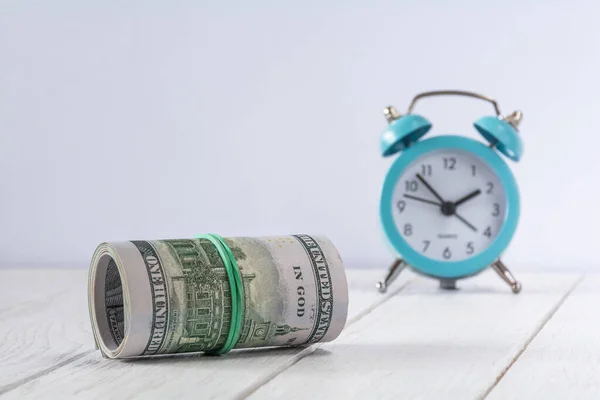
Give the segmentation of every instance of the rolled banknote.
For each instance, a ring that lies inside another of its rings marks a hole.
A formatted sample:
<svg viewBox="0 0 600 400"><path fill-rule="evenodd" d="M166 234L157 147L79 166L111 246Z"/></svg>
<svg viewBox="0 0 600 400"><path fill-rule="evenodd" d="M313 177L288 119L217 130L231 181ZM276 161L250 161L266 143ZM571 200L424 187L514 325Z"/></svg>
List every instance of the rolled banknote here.
<svg viewBox="0 0 600 400"><path fill-rule="evenodd" d="M248 237L221 238L222 247L210 238L173 239L145 241L107 242L100 244L92 256L88 286L89 307L92 329L97 346L107 358L127 358L191 352L217 353L229 345L234 348L277 346L293 346L330 341L338 336L347 322L348 288L342 260L334 245L326 237L300 235L252 238ZM231 275L223 249L234 259L240 284L238 290L232 291ZM232 325L239 327L232 337Z"/></svg>

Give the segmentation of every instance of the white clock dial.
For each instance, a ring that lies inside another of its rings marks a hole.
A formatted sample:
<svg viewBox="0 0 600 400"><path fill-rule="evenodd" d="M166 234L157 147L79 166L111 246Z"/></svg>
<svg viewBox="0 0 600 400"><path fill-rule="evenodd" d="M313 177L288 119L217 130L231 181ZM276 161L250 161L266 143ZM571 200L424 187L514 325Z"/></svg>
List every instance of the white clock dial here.
<svg viewBox="0 0 600 400"><path fill-rule="evenodd" d="M427 258L448 262L461 261L478 255L491 245L501 229L504 222L507 209L507 202L504 188L500 180L486 162L470 152L451 149L445 149L426 153L406 167L395 186L392 205L392 214L399 233L413 249Z"/></svg>

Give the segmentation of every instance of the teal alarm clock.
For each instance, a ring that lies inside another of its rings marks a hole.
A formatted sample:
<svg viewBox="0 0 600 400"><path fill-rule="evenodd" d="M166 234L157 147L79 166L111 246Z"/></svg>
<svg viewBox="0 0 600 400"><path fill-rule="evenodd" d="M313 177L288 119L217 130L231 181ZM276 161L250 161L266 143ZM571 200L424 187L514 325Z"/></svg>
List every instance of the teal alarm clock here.
<svg viewBox="0 0 600 400"><path fill-rule="evenodd" d="M519 221L520 203L517 183L506 161L518 162L522 158L523 146L518 130L522 115L519 110L503 118L496 101L486 96L466 91L446 90L421 93L414 97L405 115L401 115L391 106L385 109L384 113L389 125L380 138L380 150L383 157L397 156L384 180L380 202L380 217L383 230L392 249L398 256L384 280L376 285L382 293L405 267L409 267L417 272L440 280L443 289L456 289L456 280L472 276L491 266L516 294L521 291L521 285L501 260L501 256L513 237ZM444 135L423 139L433 126L426 118L413 112L416 102L422 98L441 95L459 95L485 100L493 105L495 114L481 117L474 123L474 127L484 139L485 143L461 135Z"/></svg>

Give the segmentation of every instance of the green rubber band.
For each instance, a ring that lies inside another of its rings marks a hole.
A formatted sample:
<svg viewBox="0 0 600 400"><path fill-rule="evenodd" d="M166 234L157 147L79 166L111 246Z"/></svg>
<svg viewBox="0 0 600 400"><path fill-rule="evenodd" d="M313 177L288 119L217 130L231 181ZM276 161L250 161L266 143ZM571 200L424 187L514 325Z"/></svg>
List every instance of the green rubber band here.
<svg viewBox="0 0 600 400"><path fill-rule="evenodd" d="M197 238L209 240L215 246L221 257L226 269L230 287L232 304L231 305L231 320L230 329L224 345L220 348L206 353L209 354L224 354L233 349L239 339L241 333L243 318L243 299L244 299L242 278L236 261L233 253L222 237L215 234L205 234L203 235L198 235Z"/></svg>

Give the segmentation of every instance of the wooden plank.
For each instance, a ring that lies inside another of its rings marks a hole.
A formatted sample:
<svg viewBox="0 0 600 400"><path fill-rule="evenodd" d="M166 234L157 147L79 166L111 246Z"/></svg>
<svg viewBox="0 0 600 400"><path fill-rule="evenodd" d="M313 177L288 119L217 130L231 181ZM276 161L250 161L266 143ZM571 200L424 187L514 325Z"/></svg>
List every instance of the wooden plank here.
<svg viewBox="0 0 600 400"><path fill-rule="evenodd" d="M598 315L598 304L600 304L600 276L594 275L585 278L576 288L528 346L523 353L490 393L488 399L596 399L600 397L600 325Z"/></svg>
<svg viewBox="0 0 600 400"><path fill-rule="evenodd" d="M0 271L0 277L3 282L3 289L10 291L11 309L6 309L0 318L0 392L12 389L21 382L71 360L94 348L92 335L87 317L87 272L82 270L60 271L48 271L24 270L17 273L13 271ZM11 285L6 285L7 277L14 278Z"/></svg>
<svg viewBox="0 0 600 400"><path fill-rule="evenodd" d="M85 284L80 281L59 306L55 304L20 324L20 328L12 330L11 342L15 349L0 346L0 370L5 370L7 366L23 370L25 365L34 372L28 378L15 381L15 374L11 373L3 380L10 383L2 398L53 398L78 397L87 399L112 397L117 398L150 396L155 397L165 396L169 397L210 398L234 397L252 390L290 366L299 354L315 351L315 347L295 349L261 349L231 353L223 357L192 356L179 356L139 361L104 360L98 351L89 352L92 342L92 336L88 328L88 314L86 306ZM382 303L390 295L382 296L374 288L375 281L381 278L383 272L370 270L347 270L350 290L349 325ZM49 322L64 313L70 316L57 328ZM72 339L61 339L59 335L45 336L49 326L59 333L71 335ZM48 355L41 354L43 360L36 361L41 346ZM70 357L74 362L59 362ZM18 357L15 361L10 361L10 356ZM40 328L33 327L43 320ZM33 329L35 334L23 333ZM401 284L395 290L400 290Z"/></svg>
<svg viewBox="0 0 600 400"><path fill-rule="evenodd" d="M61 294L66 290L72 288L74 280L79 284L85 281L87 274L87 270L67 270L69 269L55 270L49 269L43 270L21 269L0 269L0 323L5 318L9 318L14 315L18 315L27 309L34 309L52 300L52 298Z"/></svg>
<svg viewBox="0 0 600 400"><path fill-rule="evenodd" d="M460 285L464 288L458 292L440 293L435 282L420 279L347 329L338 341L320 347L253 393L249 398L264 399L301 399L326 398L361 399L366 398L389 399L462 399L481 398L527 342L580 277L573 275L535 275L519 274L525 288L520 295L513 295L508 288L491 270Z"/></svg>

